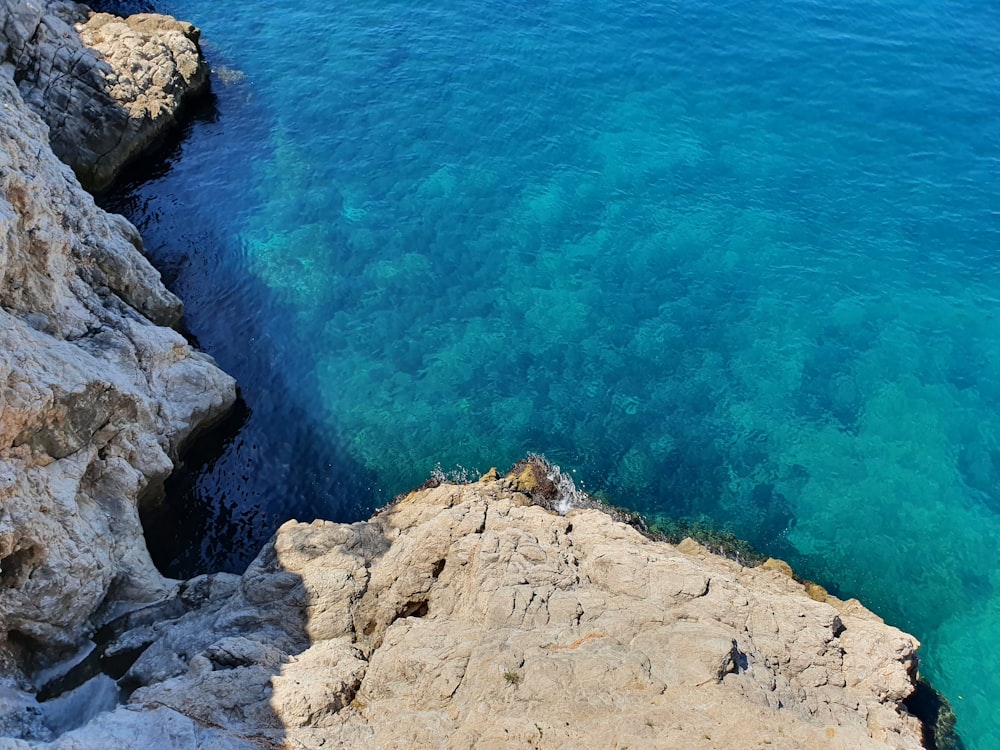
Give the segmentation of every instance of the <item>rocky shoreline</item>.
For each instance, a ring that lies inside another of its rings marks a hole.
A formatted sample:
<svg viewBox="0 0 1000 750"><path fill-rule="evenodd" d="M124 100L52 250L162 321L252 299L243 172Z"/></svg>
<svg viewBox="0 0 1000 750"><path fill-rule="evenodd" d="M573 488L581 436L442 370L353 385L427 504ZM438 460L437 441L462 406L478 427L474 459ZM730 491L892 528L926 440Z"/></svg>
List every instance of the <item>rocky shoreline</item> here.
<svg viewBox="0 0 1000 750"><path fill-rule="evenodd" d="M184 308L145 258L139 233L122 217L99 210L67 164L57 158L51 145L63 143L63 156L82 176L100 181L149 141L151 122L161 131L170 124L162 98L149 81L175 81L174 69L188 71L193 52L204 80L205 66L186 26L169 20L132 24L144 32L112 32L122 23L73 3L2 0L0 4L0 662L8 685L32 687L28 672L78 647L87 634L128 607L162 598L177 587L158 573L148 557L138 516L139 504L157 502L180 449L201 428L224 415L235 399L235 383L206 355L193 349L173 328ZM125 40L113 65L100 53L94 36L103 28L109 38ZM118 103L111 93L150 90ZM105 87L106 100L91 92L101 81ZM176 55L149 52L176 47Z"/></svg>
<svg viewBox="0 0 1000 750"><path fill-rule="evenodd" d="M748 568L709 552L690 540L677 546L651 540L597 507L552 511L564 499L551 484L555 469L534 459L502 478L495 470L471 485L429 482L362 523L287 522L243 575L217 574L189 580L170 598L114 621L103 656L134 659L121 679L129 702L40 747L51 749L146 746L241 748L381 747L559 747L820 748L923 748L921 722L904 709L916 674L917 640L886 624L855 601L817 601L779 565Z"/></svg>
<svg viewBox="0 0 1000 750"><path fill-rule="evenodd" d="M927 746L921 722L907 710L917 685L917 642L862 607L801 585L778 561L754 569L718 556L689 540L675 546L643 535L608 509L560 483L557 471L538 459L524 462L505 478L494 472L469 485L430 483L359 524L286 522L243 576L217 574L180 582L162 578L148 557L138 507L156 503L180 450L194 434L224 416L235 400L235 382L173 329L183 308L143 255L141 237L124 218L100 210L84 188L100 189L166 130L209 80L194 26L149 13L123 19L60 0L0 0L0 746L16 748L485 747L689 747L918 748Z"/></svg>
<svg viewBox="0 0 1000 750"><path fill-rule="evenodd" d="M69 2L26 2L22 0L1 0L0 17L4 17L0 56L14 67L14 76L23 101L48 124L50 145L57 158L70 165L85 188L92 191L106 188L125 165L150 146L172 126L185 103L208 89L208 69L198 45L199 31L194 25L156 14L138 14L123 18L107 13L95 13L85 5Z"/></svg>

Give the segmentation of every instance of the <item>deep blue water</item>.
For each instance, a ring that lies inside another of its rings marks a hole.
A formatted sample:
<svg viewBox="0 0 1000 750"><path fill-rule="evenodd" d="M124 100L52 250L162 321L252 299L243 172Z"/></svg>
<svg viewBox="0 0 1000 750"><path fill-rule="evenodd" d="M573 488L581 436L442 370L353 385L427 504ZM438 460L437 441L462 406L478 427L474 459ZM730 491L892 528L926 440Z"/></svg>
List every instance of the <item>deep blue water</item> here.
<svg viewBox="0 0 1000 750"><path fill-rule="evenodd" d="M202 26L217 96L153 176L108 198L142 227L151 255L189 306L185 324L242 385L250 416L224 453L187 488L210 505L189 512L200 539L184 564L240 567L284 517L357 519L440 468L475 473L536 451L574 471L579 483L648 514L710 518L845 597L855 596L924 642L923 670L953 702L969 750L1000 748L1000 370L1000 11L975 0L818 3L804 0L692 2L364 0L344 4L163 0L158 7Z"/></svg>

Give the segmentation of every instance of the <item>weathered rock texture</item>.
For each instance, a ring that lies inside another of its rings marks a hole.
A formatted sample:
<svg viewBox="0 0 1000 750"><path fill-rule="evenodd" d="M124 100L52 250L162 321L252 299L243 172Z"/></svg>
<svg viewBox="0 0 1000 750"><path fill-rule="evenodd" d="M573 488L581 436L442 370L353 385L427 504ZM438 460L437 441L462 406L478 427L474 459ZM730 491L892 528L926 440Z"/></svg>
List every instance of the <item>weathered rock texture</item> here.
<svg viewBox="0 0 1000 750"><path fill-rule="evenodd" d="M221 575L191 580L174 602L130 617L111 652L147 646L124 680L135 687L129 704L46 747L69 749L146 747L169 735L172 748L220 747L479 748L539 747L592 748L921 748L919 723L900 706L913 689L917 641L883 622L856 602L817 602L781 570L749 569L709 553L689 540L678 547L650 540L597 509L572 510L564 516L531 504L517 476L462 486L444 485L415 492L364 524L286 523L241 578ZM178 619L163 620L164 613L185 611Z"/></svg>
<svg viewBox="0 0 1000 750"><path fill-rule="evenodd" d="M0 62L0 665L5 667L74 643L100 619L128 603L161 597L168 586L150 563L137 514L137 502L156 496L181 444L201 425L221 415L235 399L234 382L168 326L177 321L183 308L143 255L139 234L124 218L102 212L49 147L48 128L24 101L14 81L19 69ZM37 54L58 27L54 16L37 16L39 5L0 0L0 61L31 46ZM39 81L68 65L87 76L87 55L63 50L51 58L34 58ZM67 110L63 132L76 132L76 113ZM72 81L52 85L49 96L57 97L63 86L77 92Z"/></svg>
<svg viewBox="0 0 1000 750"><path fill-rule="evenodd" d="M0 0L0 62L11 62L22 98L49 125L51 145L57 156L72 167L85 187L94 190L107 186L126 162L138 154L173 124L184 100L205 90L209 75L198 45L198 29L167 16L146 13L123 18L104 13L94 13L84 5L58 0Z"/></svg>

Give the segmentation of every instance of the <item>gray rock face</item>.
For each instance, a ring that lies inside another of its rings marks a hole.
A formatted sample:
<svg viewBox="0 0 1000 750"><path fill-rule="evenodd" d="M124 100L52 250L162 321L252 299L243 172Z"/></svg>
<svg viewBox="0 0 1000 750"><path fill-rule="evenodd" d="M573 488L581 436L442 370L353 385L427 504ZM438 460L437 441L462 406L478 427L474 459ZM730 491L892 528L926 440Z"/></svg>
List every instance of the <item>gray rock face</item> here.
<svg viewBox="0 0 1000 750"><path fill-rule="evenodd" d="M185 99L206 89L209 74L199 48L197 28L164 15L144 14L124 18L90 11L85 5L59 0L0 0L0 60L14 65L14 76L24 101L49 125L51 146L56 155L72 167L85 187L94 190L106 187L122 167L172 125Z"/></svg>
<svg viewBox="0 0 1000 750"><path fill-rule="evenodd" d="M781 570L748 569L709 553L691 541L677 547L652 541L597 509L573 510L564 516L531 504L516 476L463 486L445 485L415 493L363 524L286 523L243 576L208 576L188 583L186 613L171 621L134 615L134 627L119 638L122 648L149 644L124 680L137 688L128 705L43 747L53 750L118 747L173 730L173 749L204 747L194 732L212 728L218 746L396 748L592 747L597 748L921 748L919 723L900 706L913 689L917 641L883 622L856 602L817 601Z"/></svg>
<svg viewBox="0 0 1000 750"><path fill-rule="evenodd" d="M0 663L13 671L29 657L72 645L103 618L113 616L119 608L165 595L172 587L152 567L138 520L137 503L155 501L180 446L197 428L223 414L235 400L235 382L170 328L182 312L181 302L162 286L159 274L144 257L138 232L122 217L102 212L50 149L46 124L24 101L16 83L17 68L0 63ZM59 24L30 2L0 0L0 57L17 56ZM37 59L38 70L57 71L61 58ZM69 130L75 114L66 111L64 127Z"/></svg>

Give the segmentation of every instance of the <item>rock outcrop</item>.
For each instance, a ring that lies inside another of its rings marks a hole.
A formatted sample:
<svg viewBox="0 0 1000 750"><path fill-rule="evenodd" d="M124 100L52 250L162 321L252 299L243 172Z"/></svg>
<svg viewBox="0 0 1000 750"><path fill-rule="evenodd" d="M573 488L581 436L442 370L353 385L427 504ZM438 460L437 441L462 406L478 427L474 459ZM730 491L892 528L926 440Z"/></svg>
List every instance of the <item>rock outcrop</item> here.
<svg viewBox="0 0 1000 750"><path fill-rule="evenodd" d="M30 662L74 645L95 626L130 605L164 596L173 586L159 575L148 558L136 504L155 501L181 445L201 426L224 414L235 398L234 381L171 329L183 310L143 254L139 233L122 217L102 212L49 147L49 128L22 96L45 84L46 98L35 103L51 118L61 119L58 131L65 139L87 128L74 106L87 95L92 69L88 52L47 45L62 21L39 4L18 0L0 0L0 665L8 676ZM81 10L59 3L57 9ZM72 75L53 80L68 69ZM51 57L37 57L48 48Z"/></svg>
<svg viewBox="0 0 1000 750"><path fill-rule="evenodd" d="M169 735L172 748L222 747L481 748L536 747L653 748L921 748L920 723L901 706L914 687L917 642L852 601L818 602L782 570L746 568L704 550L689 540L677 547L649 539L598 509L576 509L562 515L531 503L522 474L461 486L447 484L416 491L362 524L285 523L243 576L219 575L194 579L171 601L123 619L108 654L144 649L122 682L134 690L128 704L46 746L49 750L152 746Z"/></svg>
<svg viewBox="0 0 1000 750"><path fill-rule="evenodd" d="M56 155L71 166L84 186L94 191L106 187L125 163L145 149L174 123L184 101L206 89L209 74L198 44L199 31L192 25L158 14L139 14L125 18L92 11L84 5L60 0L0 0L0 62L10 62L23 100L49 125L51 146Z"/></svg>

